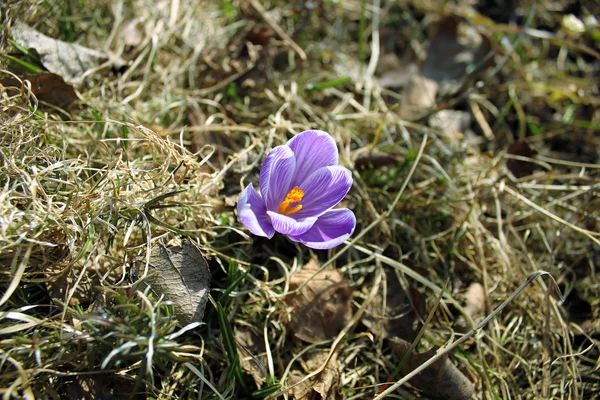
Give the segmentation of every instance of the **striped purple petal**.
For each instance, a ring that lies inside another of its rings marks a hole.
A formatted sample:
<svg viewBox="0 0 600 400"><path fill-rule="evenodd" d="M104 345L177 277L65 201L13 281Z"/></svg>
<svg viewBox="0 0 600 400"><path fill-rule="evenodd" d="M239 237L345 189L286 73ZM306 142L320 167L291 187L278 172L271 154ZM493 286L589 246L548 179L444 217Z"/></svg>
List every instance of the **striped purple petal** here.
<svg viewBox="0 0 600 400"><path fill-rule="evenodd" d="M296 161L294 153L288 146L282 145L274 148L267 156L261 169L260 178L260 183L261 193L266 204L267 210L276 211L279 205L283 200L291 188L291 184L296 167Z"/></svg>
<svg viewBox="0 0 600 400"><path fill-rule="evenodd" d="M241 193L239 197L237 206L238 216L242 223L255 235L269 238L269 239L273 237L275 230L267 213L266 205L263 200L254 189L252 184L249 184Z"/></svg>
<svg viewBox="0 0 600 400"><path fill-rule="evenodd" d="M287 235L300 235L304 233L308 230L314 225L317 220L317 217L310 217L300 220L293 218L277 213L270 211L266 211L270 218L275 231Z"/></svg>
<svg viewBox="0 0 600 400"><path fill-rule="evenodd" d="M347 169L341 166L329 166L318 169L303 182L299 186L304 192L304 196L302 202L302 210L293 215L297 218L305 218L311 216L318 216L336 205L345 197L352 185L352 179L351 172Z"/></svg>
<svg viewBox="0 0 600 400"><path fill-rule="evenodd" d="M356 226L356 220L353 212L347 209L336 209L331 210L320 216L311 228L301 235L290 235L289 238L294 241L302 243L308 247L315 249L329 249L338 246L351 236Z"/></svg>
<svg viewBox="0 0 600 400"><path fill-rule="evenodd" d="M298 185L320 168L328 166L333 166L338 164L338 153L336 145L333 139L328 133L317 130L308 130L300 133L287 142L287 146L289 146L295 155L298 168L295 175L293 185Z"/></svg>

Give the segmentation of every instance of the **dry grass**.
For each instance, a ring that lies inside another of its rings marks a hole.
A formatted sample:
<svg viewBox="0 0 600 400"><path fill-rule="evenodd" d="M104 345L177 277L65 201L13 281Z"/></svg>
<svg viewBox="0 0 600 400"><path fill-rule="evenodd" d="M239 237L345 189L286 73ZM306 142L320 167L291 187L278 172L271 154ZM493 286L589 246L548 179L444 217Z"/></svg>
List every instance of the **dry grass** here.
<svg viewBox="0 0 600 400"><path fill-rule="evenodd" d="M74 1L20 2L3 6L6 26L18 17L49 36L108 51L126 65L102 65L78 87L82 101L65 112L39 103L29 90L0 90L0 274L4 294L0 300L0 391L5 397L76 398L91 392L137 393L149 398L244 398L257 389L251 378L246 378L247 394L229 361L216 310L209 303L204 326L174 336L181 328L169 303L140 286L133 265L155 241L176 242L183 236L191 237L206 253L213 273L212 298L232 289L221 302L234 331L246 327L264 338L267 382L287 388L286 378L315 347L336 353L343 399L371 398L394 371L399 361L386 340L388 334L413 339L430 312L436 312L417 349L426 350L458 338L458 319L480 321L483 315L461 315L463 295L473 281L485 287L484 314L489 314L536 270L549 271L566 297L564 304L547 280L536 280L476 335L451 354L452 361L473 381L479 398L591 398L600 388L598 371L599 285L594 270L600 262L598 197L599 177L598 48L597 31L572 37L560 24L565 11L551 1L541 1L533 14L525 2L507 15L488 4L477 15L464 4L425 2L314 2L315 10L301 2L157 2L137 0L132 3L103 1L92 7ZM313 346L296 339L286 327L285 297L291 276L315 254L279 236L270 241L250 236L237 219L233 206L242 187L258 180L259 167L266 153L298 132L315 127L329 132L338 144L342 163L353 171L355 183L345 203L359 218L355 235L342 247L317 254L323 267L337 267L352 282L354 317L339 336ZM419 115L399 117L398 94L380 86L374 74L378 52L387 51L384 43L412 47L418 58L442 12L462 17L491 39L492 65L476 77L483 85L469 84L438 102L474 115L470 127L479 141L453 139ZM517 179L506 168L506 146L520 139L537 151L534 173ZM591 5L575 7L580 18L600 11ZM122 30L136 18L139 41ZM399 291L408 297L398 310L389 309ZM409 399L415 389L405 385L397 394ZM519 30L530 14L532 32ZM390 320L404 323L401 331L392 330ZM448 281L439 307L434 310L438 296ZM3 71L15 66L2 57ZM373 44L372 38L381 37L382 48ZM512 17L518 25L501 25ZM15 53L5 41L2 51Z"/></svg>

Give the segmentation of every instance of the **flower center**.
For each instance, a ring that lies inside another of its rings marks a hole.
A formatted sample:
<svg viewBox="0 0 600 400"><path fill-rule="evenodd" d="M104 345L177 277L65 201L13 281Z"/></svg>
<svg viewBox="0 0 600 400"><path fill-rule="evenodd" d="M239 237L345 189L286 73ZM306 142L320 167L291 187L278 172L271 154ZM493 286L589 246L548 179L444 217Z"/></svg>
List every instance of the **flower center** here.
<svg viewBox="0 0 600 400"><path fill-rule="evenodd" d="M304 196L304 192L297 186L291 189L284 199L280 204L277 211L281 214L288 215L296 213L302 209L302 205L298 204L292 207L292 204L300 202Z"/></svg>

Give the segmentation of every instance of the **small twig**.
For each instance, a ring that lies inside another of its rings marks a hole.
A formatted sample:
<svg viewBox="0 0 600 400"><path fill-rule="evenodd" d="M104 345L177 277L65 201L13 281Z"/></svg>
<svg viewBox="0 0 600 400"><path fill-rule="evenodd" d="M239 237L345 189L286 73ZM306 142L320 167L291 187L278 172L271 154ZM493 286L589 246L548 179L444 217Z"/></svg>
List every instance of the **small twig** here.
<svg viewBox="0 0 600 400"><path fill-rule="evenodd" d="M425 333L442 300L444 292L445 292L450 281L448 278L441 292L438 295L436 302L430 312L417 335L404 355L396 368L387 380L389 382L393 380L400 372L405 363L407 362L411 355L416 349ZM387 382L379 391L377 394L382 393L388 385Z"/></svg>
<svg viewBox="0 0 600 400"><path fill-rule="evenodd" d="M384 398L389 394L413 378L438 360L451 352L457 347L476 334L480 330L509 304L529 285L540 276L545 275L549 275L556 286L558 291L558 286L552 277L547 271L540 270L531 274L523 284L518 288L497 308L472 330L452 343L437 350L435 355L403 378L374 398L373 400L380 400Z"/></svg>

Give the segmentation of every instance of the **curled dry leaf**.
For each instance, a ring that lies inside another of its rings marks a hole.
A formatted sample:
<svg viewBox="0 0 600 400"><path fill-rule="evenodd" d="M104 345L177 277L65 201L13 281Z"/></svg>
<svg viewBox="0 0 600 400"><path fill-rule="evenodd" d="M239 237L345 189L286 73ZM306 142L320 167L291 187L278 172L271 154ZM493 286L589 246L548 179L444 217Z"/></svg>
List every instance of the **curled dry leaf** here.
<svg viewBox="0 0 600 400"><path fill-rule="evenodd" d="M328 400L341 399L339 392L339 386L340 376L337 358L337 353L334 353L322 372L314 377L303 382L292 388L290 392L291 397L296 400L309 400L324 399ZM305 363L303 363L304 374L300 371L296 370L290 371L289 384L292 385L302 380L304 376L320 368L327 361L328 351L322 351L315 353L311 353Z"/></svg>
<svg viewBox="0 0 600 400"><path fill-rule="evenodd" d="M59 304L64 304L67 300L70 306L80 306L85 307L101 298L101 294L99 290L100 284L97 274L86 274L79 279L78 278L80 271L60 271L67 266L63 265L49 267L44 284L52 301ZM77 286L73 288L74 282L77 282Z"/></svg>
<svg viewBox="0 0 600 400"><path fill-rule="evenodd" d="M223 152L223 149L230 148L237 148L239 151L239 146L225 135L218 131L211 131L206 123L208 116L199 109L191 106L188 110L189 128L193 131L192 136L191 143L189 148L192 153L197 154L199 159L206 157L211 151L215 151L213 155L210 159L210 163L203 163L201 166L201 171L213 174L215 166L217 168L224 166L228 155ZM237 196L234 201L237 203Z"/></svg>
<svg viewBox="0 0 600 400"><path fill-rule="evenodd" d="M414 77L419 75L419 66L407 57L400 58L394 53L387 53L380 57L376 72L379 76L378 80L381 87L399 89L406 86Z"/></svg>
<svg viewBox="0 0 600 400"><path fill-rule="evenodd" d="M465 299L465 311L472 317L476 317L481 315L484 313L485 305L485 292L483 286L477 282L473 282L469 287L464 295Z"/></svg>
<svg viewBox="0 0 600 400"><path fill-rule="evenodd" d="M456 400L467 400L474 394L474 385L461 371L452 364L446 354L422 372L409 381L413 385L420 390L427 396L433 399ZM406 375L421 365L435 355L437 348L434 348L424 353L412 353L401 369L402 375ZM397 356L401 359L406 355L411 345L410 343L400 338L394 337L389 340Z"/></svg>
<svg viewBox="0 0 600 400"><path fill-rule="evenodd" d="M53 105L60 108L66 109L73 102L78 99L75 89L69 84L65 82L61 76L48 72L44 72L36 74L24 74L20 76L21 80L12 77L0 78L0 85L7 87L14 87L20 90L26 80L31 82L31 91L39 101Z"/></svg>
<svg viewBox="0 0 600 400"><path fill-rule="evenodd" d="M166 247L159 243L151 251L147 283L151 286L152 290L163 295L174 304L183 323L200 322L203 316L208 297L211 274L207 263L199 249L190 240L183 240L182 247ZM144 263L140 263L140 269L144 269Z"/></svg>
<svg viewBox="0 0 600 400"><path fill-rule="evenodd" d="M301 271L295 274L290 280L290 291L294 291L303 286L299 291L286 296L285 303L291 309L289 326L296 337L310 343L314 343L332 338L339 333L344 326L349 322L352 316L351 303L351 297L352 291L347 282L337 270L325 270L317 273L319 266L318 261L314 259L306 264Z"/></svg>
<svg viewBox="0 0 600 400"><path fill-rule="evenodd" d="M23 23L16 21L11 28L10 33L14 40L20 45L29 49L34 49L39 55L42 63L47 70L60 76L68 83L76 83L81 80L85 72L97 66L102 62L107 59L106 55L98 51L75 44L69 43L51 38L43 34Z"/></svg>
<svg viewBox="0 0 600 400"><path fill-rule="evenodd" d="M401 104L403 108L408 108L412 112L419 109L430 109L434 107L436 103L436 98L438 90L439 84L435 81L420 74L416 74L410 78L403 92L403 96L401 100Z"/></svg>

